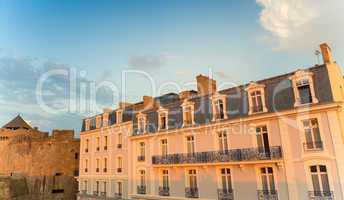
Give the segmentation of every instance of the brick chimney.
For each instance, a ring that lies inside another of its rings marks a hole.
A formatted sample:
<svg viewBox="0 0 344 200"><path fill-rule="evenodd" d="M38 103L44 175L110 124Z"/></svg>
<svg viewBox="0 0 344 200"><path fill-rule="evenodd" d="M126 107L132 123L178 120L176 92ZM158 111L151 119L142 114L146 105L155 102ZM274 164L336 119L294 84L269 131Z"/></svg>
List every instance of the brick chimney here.
<svg viewBox="0 0 344 200"><path fill-rule="evenodd" d="M144 109L151 107L152 107L154 102L153 97L149 96L143 96L143 101Z"/></svg>
<svg viewBox="0 0 344 200"><path fill-rule="evenodd" d="M197 86L198 94L202 96L205 95L212 94L216 92L216 81L212 79L207 76L202 75L198 75L196 78L197 82Z"/></svg>
<svg viewBox="0 0 344 200"><path fill-rule="evenodd" d="M331 49L328 45L327 43L322 43L321 45L320 43L321 54L322 52L323 61L325 64L332 63L334 62L331 51Z"/></svg>

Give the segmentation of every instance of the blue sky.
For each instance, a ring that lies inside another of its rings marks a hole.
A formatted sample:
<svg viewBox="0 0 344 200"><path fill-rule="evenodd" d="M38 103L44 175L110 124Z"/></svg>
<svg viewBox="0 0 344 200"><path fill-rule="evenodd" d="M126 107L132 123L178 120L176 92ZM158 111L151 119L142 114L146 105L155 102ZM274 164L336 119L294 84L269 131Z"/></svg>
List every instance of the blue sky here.
<svg viewBox="0 0 344 200"><path fill-rule="evenodd" d="M67 128L80 129L81 118L99 112L99 108L83 112L73 111L63 111L55 113L46 112L37 102L36 89L38 81L44 73L56 69L75 70L79 81L98 84L108 80L117 86L121 86L121 75L123 70L138 70L146 72L153 79L157 86L171 82L185 89L185 84L194 81L195 76L200 73L207 74L210 69L218 83L227 82L238 84L260 79L316 64L316 57L313 53L321 42L328 42L332 48L338 64L344 63L343 14L334 11L344 8L343 2L339 0L330 0L325 3L320 0L274 0L241 1L201 0L168 0L92 1L62 0L58 1L40 0L25 1L15 0L0 0L0 124L3 124L20 112L28 121L46 131L55 128ZM61 102L70 94L68 80L62 77L56 77L44 85L44 98L47 104L57 107L62 106ZM129 75L127 81L126 100L132 102L141 100L142 95L151 95L149 82L139 75ZM108 90L104 89L97 92L97 103L105 107L116 107L120 99L111 96ZM177 89L169 84L162 92L176 91ZM77 97L81 90L76 89Z"/></svg>

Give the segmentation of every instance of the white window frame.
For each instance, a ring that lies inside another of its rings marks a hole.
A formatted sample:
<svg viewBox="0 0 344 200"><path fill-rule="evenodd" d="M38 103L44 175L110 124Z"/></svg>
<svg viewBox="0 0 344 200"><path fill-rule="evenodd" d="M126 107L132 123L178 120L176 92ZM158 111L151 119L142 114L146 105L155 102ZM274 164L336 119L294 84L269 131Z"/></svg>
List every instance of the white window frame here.
<svg viewBox="0 0 344 200"><path fill-rule="evenodd" d="M218 185L218 189L225 189L223 188L222 179L222 174L221 170L224 169L228 169L230 170L230 174L231 188L229 188L233 190L234 186L233 181L233 169L231 167L227 166L223 165L225 166L220 166L216 167L218 182L217 181Z"/></svg>
<svg viewBox="0 0 344 200"><path fill-rule="evenodd" d="M160 140L160 152L162 156L168 155L169 150L168 147L168 139L167 138L163 138L161 139ZM164 154L164 148L166 148L166 154ZM166 140L166 144L161 143L165 140Z"/></svg>
<svg viewBox="0 0 344 200"><path fill-rule="evenodd" d="M123 111L124 110L120 109L116 111L116 122L117 124L122 123L123 119Z"/></svg>
<svg viewBox="0 0 344 200"><path fill-rule="evenodd" d="M146 150L146 142L142 141L139 141L138 144L138 154L139 156L144 156L145 158ZM142 155L142 150L143 148L143 153L145 154ZM140 144L144 144L143 147L142 149L142 145Z"/></svg>
<svg viewBox="0 0 344 200"><path fill-rule="evenodd" d="M317 98L316 97L314 89L313 74L312 72L305 70L297 70L293 75L288 78L291 80L295 99L294 107L302 106L305 105L309 105L307 104L301 104L301 98L298 89L297 83L301 81L307 80L310 88L312 101L311 104L313 103L314 104L319 102Z"/></svg>
<svg viewBox="0 0 344 200"><path fill-rule="evenodd" d="M170 186L170 171L172 170L166 169L161 169L160 172L160 182L159 186L162 187L164 186L164 177L167 176L167 184L169 188ZM163 173L166 171L167 171L167 175Z"/></svg>
<svg viewBox="0 0 344 200"><path fill-rule="evenodd" d="M330 189L331 190L333 191L335 187L334 186L334 182L335 182L333 177L332 168L332 163L326 160L314 159L313 160L309 160L304 162L304 169L306 173L307 182L308 190L309 191L313 191L313 186L312 179L310 171L310 166L317 165L324 165L326 166L328 178Z"/></svg>
<svg viewBox="0 0 344 200"><path fill-rule="evenodd" d="M228 118L227 113L227 100L226 95L220 94L217 92L212 96L211 95L212 109L212 121L215 121L224 120ZM216 107L217 103L220 100L222 100L223 104L223 110L224 118L222 119L216 119L216 115L217 115L216 111L217 111Z"/></svg>
<svg viewBox="0 0 344 200"><path fill-rule="evenodd" d="M138 130L138 134L145 134L146 132L146 122L147 118L146 120L146 115L142 113L138 113L137 118L137 124ZM141 119L143 122L143 127L141 127L141 122L140 124ZM142 132L140 131L143 130Z"/></svg>
<svg viewBox="0 0 344 200"><path fill-rule="evenodd" d="M227 132L224 128L223 130L218 130L216 133L217 148L219 152L220 151L225 151L229 150L229 145L228 134L228 130ZM226 140L227 146L225 146L223 134L227 135L226 136ZM220 135L222 135L221 138L221 143L220 144ZM222 147L223 149L221 150L221 145L222 142Z"/></svg>
<svg viewBox="0 0 344 200"><path fill-rule="evenodd" d="M303 136L304 140L303 144L306 144L307 147L304 147L304 150L308 152L309 151L323 151L324 149L324 140L322 134L322 130L321 132L319 118L315 117L309 117L311 118L301 120L301 122L300 122L303 128L302 130L303 132ZM317 127L319 131L319 134L320 140L322 143L322 148L317 148L316 146L313 129L314 128L311 123L312 122L310 121L314 119L316 119L317 123ZM308 148L307 144L306 133L306 127L304 125L304 121L305 121L308 120L310 124L310 126L308 127L311 131L311 135L313 144L313 148Z"/></svg>
<svg viewBox="0 0 344 200"><path fill-rule="evenodd" d="M185 152L188 154L196 153L196 139L195 135L186 135L185 138ZM193 152L188 152L188 146L190 142L188 141L188 137L193 137L193 141L192 139L193 143L192 145L193 147Z"/></svg>
<svg viewBox="0 0 344 200"><path fill-rule="evenodd" d="M185 168L185 186L190 188L191 187L190 182L190 177L191 175L189 173L190 170L194 170L195 172L194 177L195 175L196 181L196 185L198 189L199 187L199 180L198 173L199 175L198 169L194 168Z"/></svg>
<svg viewBox="0 0 344 200"><path fill-rule="evenodd" d="M257 82L250 82L246 88L245 87L245 92L246 90L248 96L249 110L248 114L250 115L259 113L263 113L268 111L266 106L265 97L265 85L256 83ZM259 91L261 96L262 106L262 111L258 112L254 112L253 107L254 109L254 103L252 100L252 98L251 93L256 92Z"/></svg>
<svg viewBox="0 0 344 200"><path fill-rule="evenodd" d="M188 126L192 125L191 126L195 124L194 117L194 102L191 102L185 99L183 102L183 104L181 105L183 112L183 122L182 126L184 127ZM189 109L190 109L191 119L191 124L187 124L185 123L186 117L186 110Z"/></svg>
<svg viewBox="0 0 344 200"><path fill-rule="evenodd" d="M168 130L168 109L166 109L162 107L161 106L158 110L158 131L163 130ZM162 115L164 115L165 119L165 128L163 129L161 128L162 122L161 117L162 119Z"/></svg>
<svg viewBox="0 0 344 200"><path fill-rule="evenodd" d="M263 188L261 176L261 168L266 168L271 167L273 170L273 174L275 190L278 192L279 191L278 186L279 185L277 179L278 181L278 170L276 166L268 164L260 164L256 166L256 177L258 190L263 190ZM277 194L278 196L278 193Z"/></svg>

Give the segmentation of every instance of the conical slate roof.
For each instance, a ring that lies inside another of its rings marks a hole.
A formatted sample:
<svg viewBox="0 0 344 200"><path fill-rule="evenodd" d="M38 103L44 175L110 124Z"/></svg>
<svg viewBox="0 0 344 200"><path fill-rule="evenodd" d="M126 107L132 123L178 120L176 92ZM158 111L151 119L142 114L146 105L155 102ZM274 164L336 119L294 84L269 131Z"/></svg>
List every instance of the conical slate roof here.
<svg viewBox="0 0 344 200"><path fill-rule="evenodd" d="M32 127L26 122L25 121L20 115L17 115L15 118L1 128L13 129L17 129L21 128L26 129L32 129Z"/></svg>

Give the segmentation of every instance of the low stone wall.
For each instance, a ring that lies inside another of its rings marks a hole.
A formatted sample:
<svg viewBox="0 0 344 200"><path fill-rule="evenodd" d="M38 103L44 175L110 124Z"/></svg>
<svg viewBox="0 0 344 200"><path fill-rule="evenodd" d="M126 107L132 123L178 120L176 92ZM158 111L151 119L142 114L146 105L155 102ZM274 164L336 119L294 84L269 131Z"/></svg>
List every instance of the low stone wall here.
<svg viewBox="0 0 344 200"><path fill-rule="evenodd" d="M28 188L27 185L26 180L24 177L16 176L0 176L0 199L3 200L29 200Z"/></svg>
<svg viewBox="0 0 344 200"><path fill-rule="evenodd" d="M40 177L27 177L15 175L13 176L0 176L0 199L3 200L75 200L76 198L77 183L74 177L64 176L60 177L61 185L68 186L63 188L63 191L59 190L54 190L53 185L54 177L48 177L44 176Z"/></svg>

